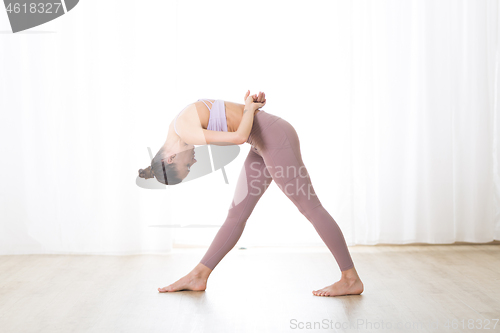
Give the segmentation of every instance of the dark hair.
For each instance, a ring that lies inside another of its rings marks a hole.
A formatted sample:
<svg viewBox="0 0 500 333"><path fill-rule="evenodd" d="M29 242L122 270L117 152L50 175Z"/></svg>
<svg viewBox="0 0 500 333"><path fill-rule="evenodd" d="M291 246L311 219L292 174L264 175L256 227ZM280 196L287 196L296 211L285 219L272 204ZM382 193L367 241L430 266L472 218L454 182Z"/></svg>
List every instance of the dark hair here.
<svg viewBox="0 0 500 333"><path fill-rule="evenodd" d="M151 162L151 165L144 169L139 169L139 177L147 179L155 177L159 182L165 185L174 185L182 182L182 179L178 177L178 174L175 163L170 164L165 162L162 158L163 152L163 147L156 155Z"/></svg>

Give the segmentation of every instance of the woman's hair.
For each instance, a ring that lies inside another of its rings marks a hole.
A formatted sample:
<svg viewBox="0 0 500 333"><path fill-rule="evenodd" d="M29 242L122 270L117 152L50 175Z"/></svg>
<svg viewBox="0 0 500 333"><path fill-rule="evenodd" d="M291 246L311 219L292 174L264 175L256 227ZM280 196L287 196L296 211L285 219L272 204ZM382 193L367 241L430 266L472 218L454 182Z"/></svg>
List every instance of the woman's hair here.
<svg viewBox="0 0 500 333"><path fill-rule="evenodd" d="M174 185L183 181L178 176L177 170L174 162L170 164L165 162L162 158L163 152L163 147L156 155L151 162L151 165L144 169L139 169L139 177L147 179L151 178L155 178L161 183L165 185Z"/></svg>

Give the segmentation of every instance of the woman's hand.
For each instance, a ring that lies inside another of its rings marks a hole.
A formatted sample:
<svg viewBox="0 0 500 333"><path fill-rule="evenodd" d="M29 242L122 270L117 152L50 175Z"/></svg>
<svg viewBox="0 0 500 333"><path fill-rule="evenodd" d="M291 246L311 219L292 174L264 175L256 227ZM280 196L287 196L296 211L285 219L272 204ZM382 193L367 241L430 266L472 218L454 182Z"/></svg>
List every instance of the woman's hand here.
<svg viewBox="0 0 500 333"><path fill-rule="evenodd" d="M259 94L250 95L250 91L248 90L244 97L245 101L245 108L250 108L253 112L262 107L266 104L265 93L261 92L259 92Z"/></svg>

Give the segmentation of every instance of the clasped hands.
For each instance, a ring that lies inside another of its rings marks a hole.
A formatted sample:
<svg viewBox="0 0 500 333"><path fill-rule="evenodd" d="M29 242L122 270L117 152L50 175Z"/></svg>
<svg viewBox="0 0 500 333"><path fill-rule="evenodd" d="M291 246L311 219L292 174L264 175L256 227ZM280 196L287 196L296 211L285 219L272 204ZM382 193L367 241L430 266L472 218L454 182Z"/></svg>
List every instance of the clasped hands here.
<svg viewBox="0 0 500 333"><path fill-rule="evenodd" d="M244 98L245 102L245 108L247 108L255 112L257 110L262 107L266 104L265 93L261 92L259 92L259 94L250 95L250 91L249 89L246 93Z"/></svg>

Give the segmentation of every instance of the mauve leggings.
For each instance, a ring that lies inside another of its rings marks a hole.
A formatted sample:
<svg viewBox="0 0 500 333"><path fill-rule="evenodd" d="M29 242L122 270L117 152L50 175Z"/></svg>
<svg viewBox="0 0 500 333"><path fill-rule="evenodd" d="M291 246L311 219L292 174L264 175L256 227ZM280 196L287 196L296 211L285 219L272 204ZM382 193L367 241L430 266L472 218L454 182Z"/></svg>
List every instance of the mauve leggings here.
<svg viewBox="0 0 500 333"><path fill-rule="evenodd" d="M239 177L233 200L224 223L219 230L206 253L200 262L213 270L226 254L235 246L243 231L247 221L258 201L274 179L278 186L296 206L301 213L310 221L336 260L341 271L348 270L354 266L344 238L342 232L336 222L321 204L313 189L310 179L301 157L299 138L293 126L282 118L261 110L255 114L251 132L247 141L252 146L249 152Z"/></svg>

